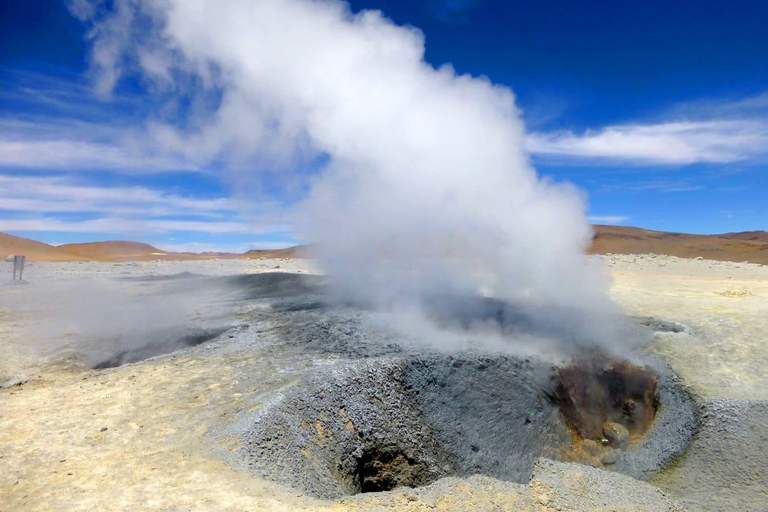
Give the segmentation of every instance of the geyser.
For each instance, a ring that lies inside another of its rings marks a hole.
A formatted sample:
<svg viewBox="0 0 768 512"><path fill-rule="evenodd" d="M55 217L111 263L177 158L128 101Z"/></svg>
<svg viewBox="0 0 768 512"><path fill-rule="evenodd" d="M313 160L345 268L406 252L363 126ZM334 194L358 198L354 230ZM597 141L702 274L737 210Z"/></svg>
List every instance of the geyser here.
<svg viewBox="0 0 768 512"><path fill-rule="evenodd" d="M424 36L418 29L396 25L379 11L351 12L349 5L337 0L116 0L107 7L101 1L71 0L71 11L91 26L91 60L98 91L107 95L123 75L137 74L162 106L142 129L126 135L134 147L150 152L182 155L199 166L228 166L237 183L254 182L253 173L274 171L285 178L277 199L298 199L288 192L303 191L294 218L307 242L317 242L316 251L342 299L359 301L398 313L403 330L430 324L423 313L427 297L477 295L529 306L532 314L570 334L565 339L547 340L549 346L559 343L570 349L596 346L608 351L616 350L618 316L606 293L606 277L598 264L583 256L592 234L584 213L584 198L575 187L538 178L525 150L525 131L512 91L485 78L460 74L448 64L436 68L424 60ZM530 346L539 348L541 340L529 339ZM268 177L271 190L278 180Z"/></svg>

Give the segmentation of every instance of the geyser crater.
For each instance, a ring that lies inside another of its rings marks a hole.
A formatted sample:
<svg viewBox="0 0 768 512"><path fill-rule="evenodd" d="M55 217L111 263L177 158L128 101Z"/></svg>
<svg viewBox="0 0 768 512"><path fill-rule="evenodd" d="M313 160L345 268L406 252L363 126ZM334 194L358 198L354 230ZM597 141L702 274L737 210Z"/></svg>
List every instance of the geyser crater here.
<svg viewBox="0 0 768 512"><path fill-rule="evenodd" d="M639 478L648 477L683 453L699 425L694 400L666 366L647 360L624 361L596 353L582 355L566 365L554 365L542 356L528 356L484 350L441 352L404 340L395 332L384 331L368 310L328 302L326 280L296 275L263 274L237 277L239 288L247 291L249 317L240 319L262 327L234 337L233 346L256 343L285 361L296 361L301 368L300 378L288 387L251 397L237 419L214 429L211 435L241 439L234 459L254 474L318 497L334 499L353 494L427 485L443 477L481 474L502 480L527 483L535 462L539 457L588 463ZM577 456L597 448L590 445L604 442L606 420L627 429L628 447L621 444L620 436L608 440L614 458ZM513 323L516 317L505 315L504 322ZM471 309L484 315L488 308Z"/></svg>
<svg viewBox="0 0 768 512"><path fill-rule="evenodd" d="M540 457L589 463L638 477L646 477L668 464L685 449L698 424L694 403L672 375L662 373L648 381L651 387L642 391L633 387L638 370L641 382L654 374L636 366L602 391L608 401L601 407L572 408L548 383L548 378L558 382L571 371L553 368L542 361L499 354L419 355L384 357L348 362L322 369L260 412L244 433L239 458L256 474L319 497L336 499L345 495L427 485L442 477L481 474L508 481L527 483L534 461ZM620 445L612 438L609 447L613 458L576 456L597 438L603 439L602 427L605 420L623 421L631 435L631 446ZM636 423L618 416L624 413L616 400L623 396L637 397ZM652 411L638 412L648 398Z"/></svg>

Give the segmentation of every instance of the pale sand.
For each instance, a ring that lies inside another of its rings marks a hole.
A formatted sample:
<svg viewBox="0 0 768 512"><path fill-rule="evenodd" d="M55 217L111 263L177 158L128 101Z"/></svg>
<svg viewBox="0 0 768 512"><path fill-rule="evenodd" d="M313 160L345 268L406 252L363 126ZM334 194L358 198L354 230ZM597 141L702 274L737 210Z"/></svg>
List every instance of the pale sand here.
<svg viewBox="0 0 768 512"><path fill-rule="evenodd" d="M768 323L768 266L745 263L733 263L649 255L636 256L612 255L604 258L611 267L615 279L611 294L632 315L652 316L684 323L691 331L685 335L661 336L654 348L665 357L688 384L705 397L745 399L768 399Z"/></svg>
<svg viewBox="0 0 768 512"><path fill-rule="evenodd" d="M208 447L205 436L211 427L239 409L249 394L274 391L295 381L296 374L255 353L198 349L109 370L85 370L56 361L41 363L24 349L23 323L34 322L34 314L18 316L0 308L0 378L28 382L0 391L0 510L380 510L391 503L401 510L547 510L547 490L537 485L497 484L481 479L447 481L428 498L411 496L406 492L364 496L332 504L307 498L229 466ZM690 334L661 336L654 346L700 395L765 399L768 393L766 329L768 322L768 267L660 257L605 256L615 277L611 295L632 315L645 315L681 322L690 328ZM170 262L111 265L88 263L39 264L30 270L29 279L53 279L60 276L195 272L219 274L281 270L308 272L304 261L248 261ZM234 439L229 449L238 447Z"/></svg>

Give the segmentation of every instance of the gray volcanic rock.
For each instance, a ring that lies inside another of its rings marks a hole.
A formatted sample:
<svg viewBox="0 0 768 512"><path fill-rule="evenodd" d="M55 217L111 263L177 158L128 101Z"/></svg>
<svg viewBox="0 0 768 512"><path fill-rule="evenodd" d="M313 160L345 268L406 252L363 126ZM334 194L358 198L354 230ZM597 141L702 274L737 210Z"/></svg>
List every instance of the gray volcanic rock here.
<svg viewBox="0 0 768 512"><path fill-rule="evenodd" d="M671 470L654 478L653 482L669 492L679 497L679 501L690 511L764 511L768 509L768 481L765 476L768 462L768 401L712 399L703 403L700 410L702 424L687 453Z"/></svg>
<svg viewBox="0 0 768 512"><path fill-rule="evenodd" d="M248 344L255 332L266 353L285 361L310 361L293 385L269 396L261 396L257 411L243 414L227 428L226 435L238 437L242 441L235 460L253 473L320 498L337 498L358 493L428 485L441 477L480 474L510 482L527 483L536 458L561 458L574 444L551 393L553 367L545 359L484 351L441 353L416 346L371 320L370 313L352 306L327 304L318 280L303 276L264 275L237 278L260 298L245 320L257 328L235 335L235 345ZM693 400L663 366L659 374L659 395L662 406L647 436L628 450L606 456L605 462L613 470L636 477L647 477L662 468L684 451L698 424Z"/></svg>
<svg viewBox="0 0 768 512"><path fill-rule="evenodd" d="M644 512L682 512L684 509L658 488L646 483L615 473L577 464L557 462L539 458L534 465L529 488L542 496L548 508L556 510Z"/></svg>
<svg viewBox="0 0 768 512"><path fill-rule="evenodd" d="M244 427L238 459L256 474L321 498L337 498L352 494L426 485L442 477L481 474L507 481L526 483L537 457L561 457L564 449L572 446L571 438L558 410L545 393L550 369L543 361L497 354L465 354L461 356L426 354L328 362L292 388L268 401L258 412L237 422ZM606 456L605 463L625 474L646 476L663 467L684 450L695 430L695 416L686 401L667 405L678 408L674 414L661 415L643 443L636 448ZM662 387L666 396L674 397L676 392Z"/></svg>
<svg viewBox="0 0 768 512"><path fill-rule="evenodd" d="M355 493L386 490L402 486L414 487L425 485L451 472L447 455L434 438L432 430L412 403L405 389L400 361L393 359L382 361L361 361L327 369L308 379L288 396L261 411L252 428L243 436L244 444L241 453L251 470L284 484L323 498L336 498Z"/></svg>
<svg viewBox="0 0 768 512"><path fill-rule="evenodd" d="M549 383L550 366L541 360L496 354L463 354L453 356L429 355L408 359L406 374L417 406L434 430L436 436L451 455L454 475L464 476L482 474L496 478L523 483L528 480L534 461L539 457L555 457L562 448L570 444L571 438L559 413L546 396Z"/></svg>

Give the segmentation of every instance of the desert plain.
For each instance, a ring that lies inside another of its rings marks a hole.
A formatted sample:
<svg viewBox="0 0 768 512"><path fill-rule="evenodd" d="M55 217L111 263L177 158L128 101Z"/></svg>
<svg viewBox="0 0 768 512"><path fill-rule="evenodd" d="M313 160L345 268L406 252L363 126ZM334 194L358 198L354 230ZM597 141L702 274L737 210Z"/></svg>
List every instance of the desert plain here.
<svg viewBox="0 0 768 512"><path fill-rule="evenodd" d="M334 475L342 487L317 487L296 474L284 480L279 476L307 467L321 475L325 468L316 454L347 430L360 438L364 429L349 406L335 404L319 411L317 421L292 427L268 422L286 401L293 404L287 411L298 414L325 398L327 377L350 383L362 372L378 376L377 360L401 349L380 349L370 337L353 332L359 320L341 315L332 322L315 316L311 299L282 300L305 282L279 279L281 274L311 276L318 272L312 259L284 258L98 262L90 261L32 262L25 271L26 285L10 285L10 265L4 263L0 293L0 510L544 510L684 510L768 510L768 426L768 265L652 254L606 254L591 256L602 260L612 279L611 297L633 318L661 321L676 328L655 330L638 352L667 366L693 402L696 424L674 457L638 479L602 468L535 457L530 477L513 481L480 474L437 475L418 488L401 487L387 492L340 492L357 476ZM104 338L105 325L88 317L101 314L99 304L109 303L126 314L106 318L108 330L128 335L131 347ZM154 333L195 341L143 360ZM277 471L264 465L281 456L281 447L265 453L264 443L296 443L296 461ZM321 395L303 400L295 391L320 381ZM292 315L301 308L302 313L280 325L274 314ZM249 278L261 274L277 276L266 284ZM388 391L373 391L373 401L389 399ZM253 432L252 425L260 423L275 432ZM62 307L61 289L76 308ZM197 330L180 332L178 319ZM309 441L290 429L311 432ZM57 316L55 332L45 318ZM144 298L148 309L132 310ZM261 447L247 445L256 438Z"/></svg>

